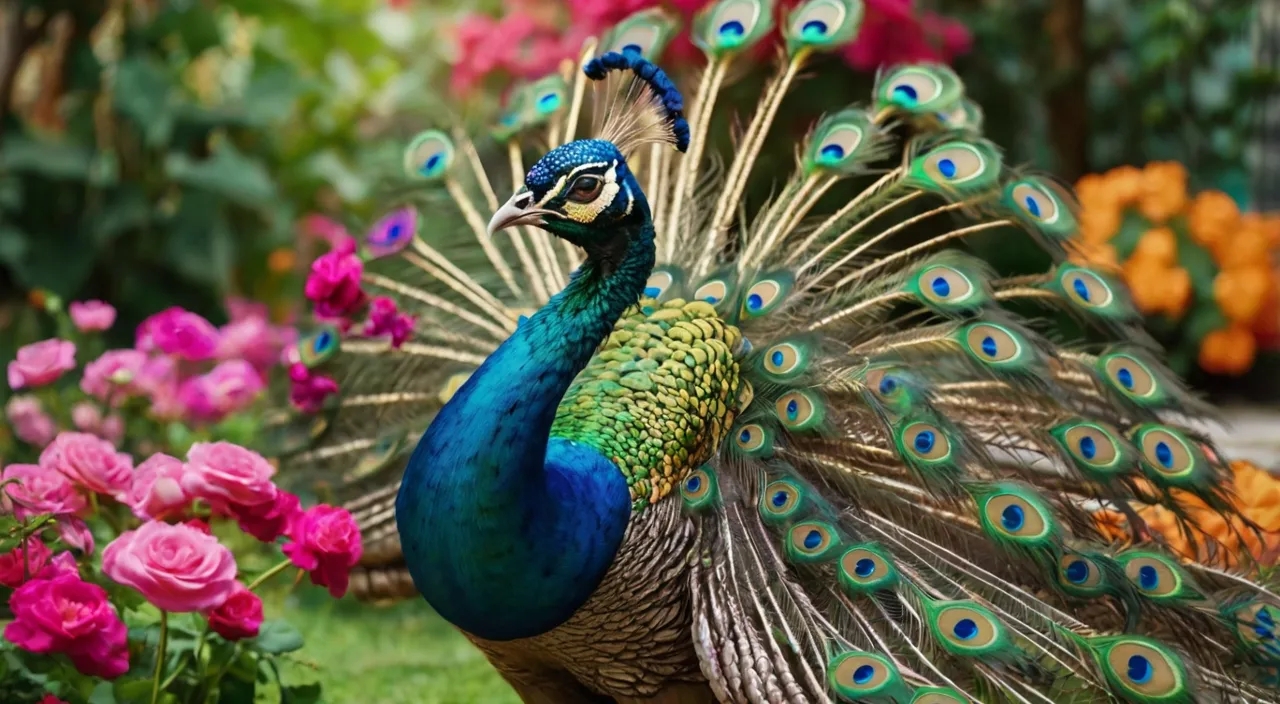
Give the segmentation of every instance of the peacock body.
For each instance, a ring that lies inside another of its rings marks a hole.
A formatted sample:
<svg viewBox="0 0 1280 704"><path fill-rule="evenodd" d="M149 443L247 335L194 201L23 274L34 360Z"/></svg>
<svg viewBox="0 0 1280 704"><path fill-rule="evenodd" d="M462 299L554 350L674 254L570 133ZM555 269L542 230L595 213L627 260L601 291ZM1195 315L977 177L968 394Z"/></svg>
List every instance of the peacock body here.
<svg viewBox="0 0 1280 704"><path fill-rule="evenodd" d="M754 167L782 100L809 60L855 36L862 14L857 0L808 0L780 26L787 50L726 166L702 155L717 97L749 50L773 29L774 7L764 0L723 0L704 12L694 33L709 56L689 103L655 64L674 23L659 11L643 11L585 49L580 67L516 89L495 136L508 146L516 193L501 205L475 146L464 135L424 132L404 152L409 175L442 185L464 218L476 266L444 254L413 200L373 226L361 245L366 289L418 314L410 341L371 339L358 327L322 329L298 344L302 364L338 378L342 391L311 414L287 418L280 437L303 437L281 453L309 476L334 476L364 531L367 549L353 585L369 601L420 595L478 646L526 702L782 702L1275 702L1277 600L1257 570L1230 571L1177 560L1142 530L1133 504L1165 504L1196 528L1180 497L1194 495L1234 521L1223 461L1196 424L1210 412L1164 370L1121 289L1107 275L1068 263L1068 237L1077 227L1070 193L1050 179L1011 168L981 135L981 113L946 66L903 66L882 73L869 106L844 108L819 121L798 155L799 168L752 220L745 217L748 180L777 178ZM1054 263L1043 276L1002 277L966 247L983 237L1032 238ZM1135 533L1122 545L1104 539L1094 515L1107 508L1129 514ZM526 173L520 139L545 139L544 154ZM594 139L574 140L580 116L590 112ZM476 193L496 214L486 227Z"/></svg>

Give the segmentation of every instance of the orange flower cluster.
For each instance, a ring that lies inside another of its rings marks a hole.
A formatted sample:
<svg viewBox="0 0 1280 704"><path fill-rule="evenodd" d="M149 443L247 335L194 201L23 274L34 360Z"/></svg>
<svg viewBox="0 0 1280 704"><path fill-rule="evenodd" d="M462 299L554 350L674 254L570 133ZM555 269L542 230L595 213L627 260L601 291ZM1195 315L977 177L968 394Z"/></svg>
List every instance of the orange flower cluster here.
<svg viewBox="0 0 1280 704"><path fill-rule="evenodd" d="M1190 197L1185 167L1175 162L1151 162L1144 167L1122 166L1102 174L1085 175L1076 186L1081 205L1080 238L1073 259L1079 263L1120 272L1138 309L1145 314L1181 319L1195 300L1213 299L1227 321L1224 327L1210 332L1199 341L1199 366L1213 373L1239 375L1251 368L1261 334L1266 340L1280 339L1280 288L1277 284L1276 253L1280 248L1280 216L1265 217L1257 214L1242 214L1231 196L1219 191L1205 191ZM1196 295L1190 273L1179 262L1182 247L1197 248L1218 267L1211 291ZM1121 261L1112 240L1120 231L1127 213L1137 213L1149 225L1125 260Z"/></svg>
<svg viewBox="0 0 1280 704"><path fill-rule="evenodd" d="M1198 529L1192 540L1184 533L1173 513L1163 507L1153 506L1134 506L1149 531L1160 536L1175 553L1187 559L1220 566L1236 566L1242 562L1242 556L1269 566L1280 561L1280 480L1248 461L1234 461L1230 466L1233 476L1235 508L1242 517L1251 521L1261 529L1261 534L1249 529L1239 516L1228 520L1195 497L1183 492L1173 492ZM1104 537L1119 541L1127 540L1129 536L1127 521L1119 512L1107 510L1093 514Z"/></svg>

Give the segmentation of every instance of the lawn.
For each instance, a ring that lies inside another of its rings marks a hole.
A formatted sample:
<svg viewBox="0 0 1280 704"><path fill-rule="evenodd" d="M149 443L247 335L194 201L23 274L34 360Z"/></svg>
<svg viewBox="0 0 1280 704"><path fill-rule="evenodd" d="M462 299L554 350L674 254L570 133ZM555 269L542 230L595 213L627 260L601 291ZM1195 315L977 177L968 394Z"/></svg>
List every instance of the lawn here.
<svg viewBox="0 0 1280 704"><path fill-rule="evenodd" d="M318 681L323 685L323 701L329 704L357 703L362 704L518 704L519 700L478 651L419 599L385 607L367 606L349 599L334 602L323 591L304 585L286 596L283 591L268 595L266 606L267 618L285 618L302 632L307 642L296 661L282 675L291 684Z"/></svg>

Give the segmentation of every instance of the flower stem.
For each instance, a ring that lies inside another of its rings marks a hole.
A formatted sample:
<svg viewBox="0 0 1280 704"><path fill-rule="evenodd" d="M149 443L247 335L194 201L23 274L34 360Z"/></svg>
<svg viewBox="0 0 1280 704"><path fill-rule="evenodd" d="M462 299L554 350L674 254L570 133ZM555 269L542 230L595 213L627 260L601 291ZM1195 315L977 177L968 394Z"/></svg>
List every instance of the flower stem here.
<svg viewBox="0 0 1280 704"><path fill-rule="evenodd" d="M161 609L160 626L160 631L156 662L151 699L151 704L157 704L162 687L161 680L163 672L167 646L168 632L167 611Z"/></svg>
<svg viewBox="0 0 1280 704"><path fill-rule="evenodd" d="M271 578L284 571L292 565L291 561L287 558L271 568L259 576L247 585L248 591L253 591L258 587Z"/></svg>

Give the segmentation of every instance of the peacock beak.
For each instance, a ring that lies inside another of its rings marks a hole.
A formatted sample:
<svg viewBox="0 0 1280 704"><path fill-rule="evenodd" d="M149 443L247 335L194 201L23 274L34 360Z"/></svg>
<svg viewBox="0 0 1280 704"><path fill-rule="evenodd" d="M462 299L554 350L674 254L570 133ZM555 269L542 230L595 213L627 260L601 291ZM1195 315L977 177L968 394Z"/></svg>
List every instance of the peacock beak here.
<svg viewBox="0 0 1280 704"><path fill-rule="evenodd" d="M504 229L519 225L541 225L546 222L544 217L549 211L533 207L534 196L529 190L521 189L494 213L488 225L487 232L491 236Z"/></svg>

